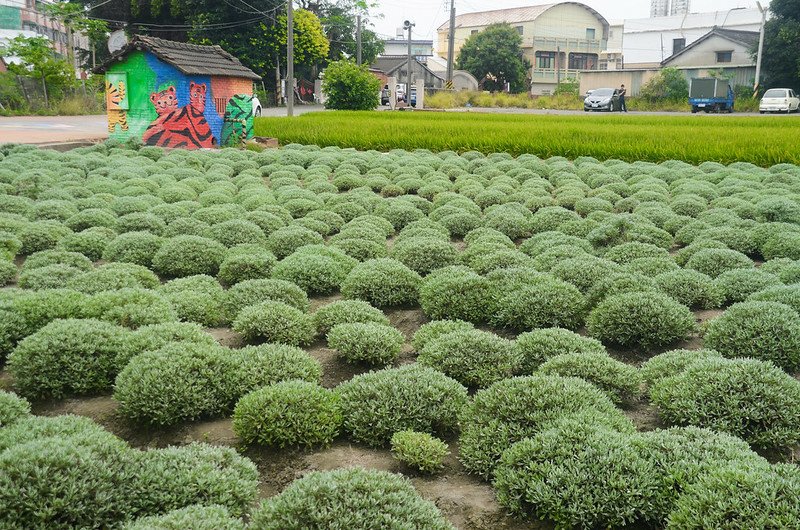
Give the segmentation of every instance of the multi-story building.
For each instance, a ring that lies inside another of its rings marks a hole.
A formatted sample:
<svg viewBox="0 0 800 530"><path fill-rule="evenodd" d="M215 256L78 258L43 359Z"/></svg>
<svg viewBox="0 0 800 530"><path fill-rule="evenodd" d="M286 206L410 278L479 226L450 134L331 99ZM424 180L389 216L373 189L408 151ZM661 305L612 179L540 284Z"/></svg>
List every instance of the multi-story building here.
<svg viewBox="0 0 800 530"><path fill-rule="evenodd" d="M398 28L394 39L388 39L384 40L384 52L380 55L387 56L407 55L408 51L408 44L407 35L402 28ZM433 50L433 40L421 40L412 38L412 56L416 57L421 60L434 55Z"/></svg>
<svg viewBox="0 0 800 530"><path fill-rule="evenodd" d="M686 14L689 12L690 6L690 0L651 0L651 9L650 16L651 18L671 16Z"/></svg>
<svg viewBox="0 0 800 530"><path fill-rule="evenodd" d="M670 6L669 14L671 16L688 14L690 9L690 0L672 0Z"/></svg>
<svg viewBox="0 0 800 530"><path fill-rule="evenodd" d="M524 55L531 62L531 92L535 95L551 93L562 79L577 78L579 70L595 70L600 68L601 54L606 50L609 36L609 23L602 15L588 6L577 2L563 2L534 6L461 14L456 17L454 48L456 55L469 37L496 23L508 23L522 36L522 47ZM447 58L448 46L449 21L438 28L437 54Z"/></svg>
<svg viewBox="0 0 800 530"><path fill-rule="evenodd" d="M43 36L52 41L55 52L64 57L68 56L68 45L67 30L61 23L46 16L36 7L43 3L49 3L54 0L4 0L0 0L0 44L19 35L28 37ZM88 39L81 34L73 35L74 46L79 49L89 50ZM14 58L7 58L7 62L14 62Z"/></svg>

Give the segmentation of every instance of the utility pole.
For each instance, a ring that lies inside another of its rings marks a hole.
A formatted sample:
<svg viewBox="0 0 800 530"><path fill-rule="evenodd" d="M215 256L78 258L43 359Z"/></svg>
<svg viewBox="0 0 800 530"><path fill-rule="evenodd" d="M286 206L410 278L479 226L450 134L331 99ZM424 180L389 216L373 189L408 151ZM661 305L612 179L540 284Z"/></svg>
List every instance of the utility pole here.
<svg viewBox="0 0 800 530"><path fill-rule="evenodd" d="M294 27L293 14L293 0L288 0L287 5L287 71L286 90L287 116L292 117L294 113L294 39L293 33Z"/></svg>
<svg viewBox="0 0 800 530"><path fill-rule="evenodd" d="M404 22L404 29L408 29L408 47L407 70L407 80L405 93L406 103L410 107L411 101L412 62L412 28L416 25L408 20L404 21Z"/></svg>
<svg viewBox="0 0 800 530"><path fill-rule="evenodd" d="M450 25L448 39L448 57L446 81L448 89L453 89L454 52L455 30L456 13L454 4L454 0L451 0L450 19Z"/></svg>
<svg viewBox="0 0 800 530"><path fill-rule="evenodd" d="M561 70L561 63L560 46L557 46L556 64L557 76L557 87L556 91L558 92L560 90Z"/></svg>
<svg viewBox="0 0 800 530"><path fill-rule="evenodd" d="M357 63L360 67L362 64L362 23L361 16L360 13L357 17L356 42L357 44Z"/></svg>
<svg viewBox="0 0 800 530"><path fill-rule="evenodd" d="M753 98L757 97L760 81L760 77L765 33L766 11L759 2L755 2L762 15L760 30L756 69L753 91Z"/></svg>

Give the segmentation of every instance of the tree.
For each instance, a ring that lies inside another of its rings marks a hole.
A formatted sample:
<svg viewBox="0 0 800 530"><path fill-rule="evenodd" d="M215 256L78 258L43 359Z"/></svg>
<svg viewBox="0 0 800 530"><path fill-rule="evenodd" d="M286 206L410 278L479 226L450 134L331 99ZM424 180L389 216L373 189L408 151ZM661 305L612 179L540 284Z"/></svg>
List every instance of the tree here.
<svg viewBox="0 0 800 530"><path fill-rule="evenodd" d="M343 7L337 5L329 8L321 18L327 36L330 42L329 61L335 61L350 57L356 57L357 51L356 33L357 27L357 16ZM384 41L372 30L367 28L370 24L367 18L362 17L362 63L371 64L384 50Z"/></svg>
<svg viewBox="0 0 800 530"><path fill-rule="evenodd" d="M490 90L504 90L507 82L512 92L521 92L526 90L526 76L531 64L524 58L521 46L522 39L518 32L507 23L489 25L486 29L469 37L460 50L457 61L457 68L468 71L479 80L484 80L484 87Z"/></svg>
<svg viewBox="0 0 800 530"><path fill-rule="evenodd" d="M766 88L773 87L784 87L800 91L800 44L800 0L772 0L769 8L773 15L766 23L763 55L762 60L763 81L760 85ZM752 52L757 54L757 45Z"/></svg>
<svg viewBox="0 0 800 530"><path fill-rule="evenodd" d="M22 64L9 64L9 71L17 75L32 77L41 81L45 100L45 105L49 106L49 96L60 96L64 88L74 83L74 69L68 62L58 57L55 52L50 41L45 37L26 37L19 35L9 41L4 47L0 48L0 55L17 56Z"/></svg>
<svg viewBox="0 0 800 530"><path fill-rule="evenodd" d="M107 40L108 24L104 21L89 18L88 14L84 6L66 1L57 1L55 2L42 4L41 8L48 17L59 21L68 29L69 47L70 55L73 51L73 33L83 33L89 38L91 48L92 68L95 64L95 49L99 47ZM70 62L74 65L74 57L70 57Z"/></svg>
<svg viewBox="0 0 800 530"><path fill-rule="evenodd" d="M688 89L688 82L682 72L676 68L672 67L668 67L663 69L646 83L642 87L640 91L640 96L644 99L651 102L662 101L678 102L687 100L689 94Z"/></svg>
<svg viewBox="0 0 800 530"><path fill-rule="evenodd" d="M378 105L381 86L380 80L368 70L366 65L359 66L349 60L331 62L323 73L322 87L326 97L326 108L338 110L374 110Z"/></svg>
<svg viewBox="0 0 800 530"><path fill-rule="evenodd" d="M303 66L310 66L318 64L328 58L329 44L320 19L312 12L303 9L294 11L294 60L296 65ZM287 52L287 17L284 13L278 19L278 24L274 29L268 44L271 54L285 57Z"/></svg>

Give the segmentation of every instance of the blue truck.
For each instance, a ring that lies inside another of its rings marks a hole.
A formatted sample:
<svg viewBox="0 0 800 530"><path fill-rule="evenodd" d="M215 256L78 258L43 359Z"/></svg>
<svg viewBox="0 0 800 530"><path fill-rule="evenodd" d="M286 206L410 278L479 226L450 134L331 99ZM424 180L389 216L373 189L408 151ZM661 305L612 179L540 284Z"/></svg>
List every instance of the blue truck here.
<svg viewBox="0 0 800 530"><path fill-rule="evenodd" d="M702 111L707 113L712 112L726 112L731 113L734 109L734 93L729 81L725 79L709 78L693 78L690 83L689 92L689 102L693 114Z"/></svg>

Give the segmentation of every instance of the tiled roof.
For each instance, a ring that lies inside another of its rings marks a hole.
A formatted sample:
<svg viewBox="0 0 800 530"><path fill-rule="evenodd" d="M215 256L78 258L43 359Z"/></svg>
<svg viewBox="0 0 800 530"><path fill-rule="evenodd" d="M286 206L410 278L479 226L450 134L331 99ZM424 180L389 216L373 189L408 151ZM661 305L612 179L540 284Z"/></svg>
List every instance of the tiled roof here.
<svg viewBox="0 0 800 530"><path fill-rule="evenodd" d="M691 43L661 62L662 65L666 65L685 53L693 49L701 43L709 39L714 36L718 36L730 41L744 46L750 48L756 45L759 40L759 32L736 30L731 30L717 27L713 27L711 31Z"/></svg>
<svg viewBox="0 0 800 530"><path fill-rule="evenodd" d="M481 27L496 23L509 23L509 24L533 21L543 13L558 4L548 4L486 11L456 15L456 27ZM439 30L446 30L449 26L449 22L440 26Z"/></svg>
<svg viewBox="0 0 800 530"><path fill-rule="evenodd" d="M257 80L262 78L243 65L237 58L228 53L219 46L207 46L171 41L154 37L138 35L134 37L129 44L117 52L107 61L94 70L98 72L104 72L110 64L131 51L143 49L149 51L161 60L173 66L181 72L188 75L242 77Z"/></svg>

